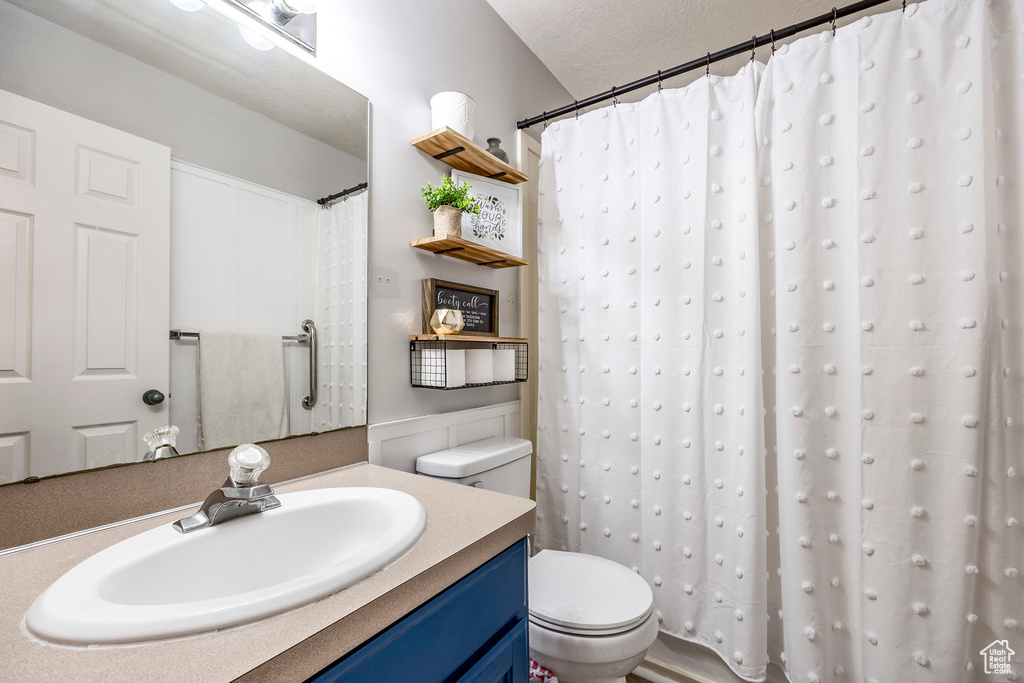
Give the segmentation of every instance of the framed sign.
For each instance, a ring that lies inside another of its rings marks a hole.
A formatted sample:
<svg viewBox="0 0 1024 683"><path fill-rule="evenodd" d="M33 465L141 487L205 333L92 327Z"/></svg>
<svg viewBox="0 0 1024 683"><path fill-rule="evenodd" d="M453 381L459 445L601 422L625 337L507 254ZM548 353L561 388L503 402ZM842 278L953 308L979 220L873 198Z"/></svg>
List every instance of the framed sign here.
<svg viewBox="0 0 1024 683"><path fill-rule="evenodd" d="M498 336L498 319L499 291L430 278L424 278L423 283L423 334L434 334L429 324L434 310L440 308L458 309L462 312L465 324L461 334L483 336Z"/></svg>
<svg viewBox="0 0 1024 683"><path fill-rule="evenodd" d="M451 177L458 186L465 182L471 185L470 195L478 200L481 210L480 214L464 212L462 218L462 239L522 258L521 197L519 186L452 169Z"/></svg>

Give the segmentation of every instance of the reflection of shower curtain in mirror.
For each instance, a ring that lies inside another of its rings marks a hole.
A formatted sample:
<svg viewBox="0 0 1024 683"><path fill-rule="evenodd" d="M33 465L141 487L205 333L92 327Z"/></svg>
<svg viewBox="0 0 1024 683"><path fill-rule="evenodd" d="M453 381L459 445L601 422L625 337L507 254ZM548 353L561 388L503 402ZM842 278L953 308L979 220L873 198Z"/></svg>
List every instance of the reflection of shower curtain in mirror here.
<svg viewBox="0 0 1024 683"><path fill-rule="evenodd" d="M319 431L366 424L367 326L366 321L367 217L367 192L359 192L320 212L317 291L318 365L319 382L317 403L313 409L313 427Z"/></svg>

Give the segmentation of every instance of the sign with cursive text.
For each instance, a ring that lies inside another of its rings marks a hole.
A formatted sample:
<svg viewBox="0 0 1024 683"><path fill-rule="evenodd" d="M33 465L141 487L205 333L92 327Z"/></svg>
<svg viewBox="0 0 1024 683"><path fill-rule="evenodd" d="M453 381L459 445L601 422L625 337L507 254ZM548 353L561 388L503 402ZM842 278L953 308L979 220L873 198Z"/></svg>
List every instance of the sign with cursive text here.
<svg viewBox="0 0 1024 683"><path fill-rule="evenodd" d="M423 316L424 334L432 333L429 323L435 309L443 308L461 310L465 323L462 335L498 336L498 291L426 277L423 281Z"/></svg>
<svg viewBox="0 0 1024 683"><path fill-rule="evenodd" d="M462 238L500 252L522 258L521 196L519 187L500 180L483 177L454 169L451 175L456 184L467 183L471 186L469 193L477 202L480 210L478 214L464 212L462 216Z"/></svg>

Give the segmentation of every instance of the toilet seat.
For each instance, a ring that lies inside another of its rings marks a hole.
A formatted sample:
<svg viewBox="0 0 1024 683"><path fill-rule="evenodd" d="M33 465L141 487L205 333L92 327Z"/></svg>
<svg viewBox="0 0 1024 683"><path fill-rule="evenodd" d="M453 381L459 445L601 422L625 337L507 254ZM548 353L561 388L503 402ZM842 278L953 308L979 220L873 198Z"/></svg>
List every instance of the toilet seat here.
<svg viewBox="0 0 1024 683"><path fill-rule="evenodd" d="M626 632L645 622L653 612L653 593L644 579L621 565L606 559L590 555L549 550L544 550L529 560L529 620L539 627L565 634L585 636L608 636Z"/></svg>
<svg viewBox="0 0 1024 683"><path fill-rule="evenodd" d="M648 618L654 609L652 605L645 614L640 617L638 621L631 625L614 627L598 628L593 628L577 626L570 626L553 623L535 615L531 612L529 619L530 623L542 628L552 631L562 633L569 635L586 636L603 636L616 635L632 629Z"/></svg>

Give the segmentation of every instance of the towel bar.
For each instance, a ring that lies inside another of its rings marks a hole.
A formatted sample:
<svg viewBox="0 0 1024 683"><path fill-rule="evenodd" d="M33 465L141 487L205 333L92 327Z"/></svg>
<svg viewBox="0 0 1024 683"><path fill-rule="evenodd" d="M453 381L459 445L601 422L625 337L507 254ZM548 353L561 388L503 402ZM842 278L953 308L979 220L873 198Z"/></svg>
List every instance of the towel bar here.
<svg viewBox="0 0 1024 683"><path fill-rule="evenodd" d="M200 332L183 332L179 329L173 328L169 330L169 340L179 340L183 338L199 338ZM310 342L310 334L299 334L297 335L282 335L282 341L296 341L302 343ZM307 322L313 323L312 321L304 321L303 325Z"/></svg>
<svg viewBox="0 0 1024 683"><path fill-rule="evenodd" d="M309 395L303 399L302 404L305 409L311 410L316 403L317 397L317 333L314 321L310 319L305 319L302 324L303 333L296 335L282 335L282 341L295 341L301 343L309 343ZM169 330L169 340L179 340L183 338L200 338L200 332L183 332L177 328Z"/></svg>

